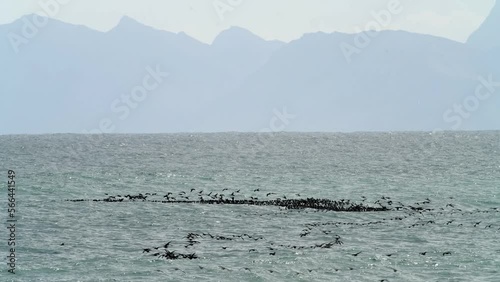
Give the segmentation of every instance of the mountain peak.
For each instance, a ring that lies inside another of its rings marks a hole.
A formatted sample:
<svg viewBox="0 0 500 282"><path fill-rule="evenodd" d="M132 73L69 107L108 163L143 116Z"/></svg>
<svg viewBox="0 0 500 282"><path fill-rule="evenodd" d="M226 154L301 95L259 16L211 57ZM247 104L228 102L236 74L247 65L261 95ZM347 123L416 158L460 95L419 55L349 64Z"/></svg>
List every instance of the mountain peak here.
<svg viewBox="0 0 500 282"><path fill-rule="evenodd" d="M500 26L500 5L496 2L491 11L489 15L475 32L472 33L467 42L469 44L475 47L483 49L488 49L496 47L500 47L500 39L497 35L498 26Z"/></svg>
<svg viewBox="0 0 500 282"><path fill-rule="evenodd" d="M249 31L245 29L240 27L233 26L221 32L213 41L212 45L216 45L227 44L231 42L238 42L245 43L259 41L265 41L265 40Z"/></svg>
<svg viewBox="0 0 500 282"><path fill-rule="evenodd" d="M134 26L143 26L145 25L141 23L137 21L137 20L126 15L124 15L115 27L115 29L117 28L126 27L128 28Z"/></svg>
<svg viewBox="0 0 500 282"><path fill-rule="evenodd" d="M235 26L231 26L231 27L227 29L222 31L219 35L222 34L245 34L255 36L252 32L248 31L248 30L241 27Z"/></svg>

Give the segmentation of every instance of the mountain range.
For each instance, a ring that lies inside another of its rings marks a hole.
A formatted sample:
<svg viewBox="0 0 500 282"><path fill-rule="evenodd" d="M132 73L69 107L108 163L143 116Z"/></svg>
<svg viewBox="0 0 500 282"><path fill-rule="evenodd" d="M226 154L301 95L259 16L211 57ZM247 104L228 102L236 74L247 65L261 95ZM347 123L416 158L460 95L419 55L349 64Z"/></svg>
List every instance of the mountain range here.
<svg viewBox="0 0 500 282"><path fill-rule="evenodd" d="M113 30L103 32L33 15L28 15L12 23L0 26L0 93L3 106L0 112L0 134L105 132L121 133L256 131L430 131L437 128L445 130L485 130L500 129L500 71L500 38L495 31L500 20L500 7L496 6L481 27L464 44L438 37L401 31L386 31L357 34L331 33L311 33L291 42L267 41L242 28L234 27L222 32L211 44L202 43L183 33L177 34L152 28L125 16ZM156 85L132 103L123 98L145 85ZM28 25L35 20L47 22L31 34ZM369 39L367 46L357 44L363 36ZM355 52L346 57L346 46Z"/></svg>

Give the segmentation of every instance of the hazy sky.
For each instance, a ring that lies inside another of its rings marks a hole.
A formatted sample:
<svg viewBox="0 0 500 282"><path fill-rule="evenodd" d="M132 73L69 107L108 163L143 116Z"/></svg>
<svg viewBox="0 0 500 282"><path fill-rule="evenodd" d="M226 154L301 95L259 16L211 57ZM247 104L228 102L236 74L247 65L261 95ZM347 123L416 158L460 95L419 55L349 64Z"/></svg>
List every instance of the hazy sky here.
<svg viewBox="0 0 500 282"><path fill-rule="evenodd" d="M53 4L57 1L64 4L50 10L55 12L53 17L62 21L77 24L82 24L94 29L106 31L116 26L123 15L127 15L147 25L160 29L176 32L183 31L201 41L210 43L219 32L231 26L243 27L266 39L276 39L288 41L298 38L304 33L320 31L329 32L335 31L353 33L366 28L367 24L375 20L373 13L388 9L389 2L400 3L402 11L392 15L389 23L383 29L398 29L440 36L463 42L481 23L488 14L496 0L283 0L0 0L0 24L10 23L23 15L33 13L44 14L43 3Z"/></svg>

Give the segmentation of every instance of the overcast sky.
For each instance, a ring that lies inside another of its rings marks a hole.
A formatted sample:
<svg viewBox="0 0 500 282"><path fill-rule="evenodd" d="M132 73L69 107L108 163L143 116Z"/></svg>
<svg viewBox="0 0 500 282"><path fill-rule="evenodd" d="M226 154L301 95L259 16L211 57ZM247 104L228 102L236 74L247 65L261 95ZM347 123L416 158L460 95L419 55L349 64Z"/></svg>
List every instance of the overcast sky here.
<svg viewBox="0 0 500 282"><path fill-rule="evenodd" d="M94 29L106 31L116 26L123 15L127 15L147 25L160 29L176 32L182 31L201 41L210 43L219 32L231 26L241 26L266 39L278 39L287 42L300 37L305 33L318 31L331 32L335 31L353 33L363 29L375 20L373 12L378 13L387 9L390 2L400 3L399 12L391 15L390 23L383 29L397 29L440 36L463 42L482 22L494 5L496 0L318 0L56 0L63 3L59 8L50 10L55 12L53 17L62 21L77 24L82 24ZM44 14L43 3L55 3L55 0L0 0L0 24L9 23L24 15L32 13Z"/></svg>

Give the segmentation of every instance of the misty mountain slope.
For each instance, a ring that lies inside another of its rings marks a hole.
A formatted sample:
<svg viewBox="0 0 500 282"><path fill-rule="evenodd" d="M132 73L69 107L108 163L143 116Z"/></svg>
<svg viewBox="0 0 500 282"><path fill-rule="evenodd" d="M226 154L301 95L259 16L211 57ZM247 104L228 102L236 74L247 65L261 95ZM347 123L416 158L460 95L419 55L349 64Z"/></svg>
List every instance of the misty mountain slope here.
<svg viewBox="0 0 500 282"><path fill-rule="evenodd" d="M233 27L220 33L215 39L210 48L210 54L217 64L213 67L228 77L219 77L226 84L225 89L230 90L236 88L244 79L265 65L273 53L286 44L279 41L266 41L246 30L238 27Z"/></svg>
<svg viewBox="0 0 500 282"><path fill-rule="evenodd" d="M500 26L500 5L496 2L489 15L482 24L479 29L472 33L468 39L467 43L472 46L479 49L490 49L496 47L500 47L500 37L498 33L498 29Z"/></svg>
<svg viewBox="0 0 500 282"><path fill-rule="evenodd" d="M443 125L443 112L455 103L474 92L478 76L481 72L480 53L460 43L431 36L399 32L386 31L379 34L359 55L353 56L352 62L348 63L339 47L344 42L349 43L354 42L354 35L317 33L308 35L287 45L276 52L266 66L246 81L238 91L220 102L226 110L211 122L214 125L223 123L224 116L231 116L235 124L248 125L247 120L259 120L260 124L266 125L269 119L274 107L278 108L286 106L289 111L297 115L296 123L290 123L289 130L303 130L307 128L320 131L376 130L430 130ZM485 125L478 121L470 126ZM203 116L214 116L204 112ZM234 121L239 117L240 122Z"/></svg>
<svg viewBox="0 0 500 282"><path fill-rule="evenodd" d="M95 128L101 118L112 115L110 106L114 100L131 91L136 86L141 84L148 67L170 73L169 77L156 92L161 93L143 103L152 109L138 108L136 113L138 119L144 114L146 123L150 123L152 119L174 119L187 115L213 96L219 95L230 81L241 80L256 69L256 62L262 63L279 44L272 42L266 47L266 41L259 38L253 47L259 46L258 53L253 49L240 52L241 57L249 59L234 63L231 58L222 56L223 50L197 41L184 34L176 34L157 30L144 26L125 16L116 27L107 33L103 33L80 26L72 25L53 20L25 45L21 46L19 54L15 54L11 46L5 40L0 47L3 64L1 70L1 94L16 93L10 100L12 104L18 105L25 111L13 110L3 114L19 121L17 126L21 131L42 132L81 132L82 128ZM6 39L9 32L21 33L24 22L19 20L9 25L0 26L0 36ZM41 109L40 106L45 102L54 108ZM9 132L4 126L0 131ZM164 105L157 108L155 104Z"/></svg>

